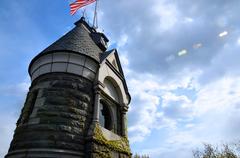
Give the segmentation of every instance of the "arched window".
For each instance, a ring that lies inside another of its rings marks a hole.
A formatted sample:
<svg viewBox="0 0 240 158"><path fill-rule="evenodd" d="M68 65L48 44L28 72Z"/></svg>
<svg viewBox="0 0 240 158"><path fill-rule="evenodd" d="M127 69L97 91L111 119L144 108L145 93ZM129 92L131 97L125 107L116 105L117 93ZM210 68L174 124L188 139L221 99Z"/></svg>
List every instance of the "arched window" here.
<svg viewBox="0 0 240 158"><path fill-rule="evenodd" d="M104 83L105 87L104 88L104 92L101 96L100 107L100 114L99 119L101 126L119 135L121 134L121 123L122 123L121 119L120 106L121 96L121 92L119 87L117 83L113 78L109 77L108 77L104 79Z"/></svg>
<svg viewBox="0 0 240 158"><path fill-rule="evenodd" d="M111 131L113 128L113 120L112 118L110 109L107 104L101 102L100 105L100 114L99 121L101 126Z"/></svg>
<svg viewBox="0 0 240 158"><path fill-rule="evenodd" d="M104 81L105 88L105 92L110 96L117 102L121 101L119 99L119 94L117 89L119 89L115 86L117 85L112 83L114 82L110 81L112 80L106 79Z"/></svg>

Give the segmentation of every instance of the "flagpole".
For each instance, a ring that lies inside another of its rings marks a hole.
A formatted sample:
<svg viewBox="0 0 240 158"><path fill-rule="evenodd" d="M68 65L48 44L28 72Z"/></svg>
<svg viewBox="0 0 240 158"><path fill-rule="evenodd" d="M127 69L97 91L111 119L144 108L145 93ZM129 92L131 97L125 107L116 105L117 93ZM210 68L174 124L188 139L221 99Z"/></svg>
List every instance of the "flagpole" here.
<svg viewBox="0 0 240 158"><path fill-rule="evenodd" d="M82 13L83 15L81 16L85 18L86 14L86 9L85 7Z"/></svg>
<svg viewBox="0 0 240 158"><path fill-rule="evenodd" d="M96 0L96 2L94 14L93 24L93 28L97 29L98 28L97 15L98 1L99 0Z"/></svg>

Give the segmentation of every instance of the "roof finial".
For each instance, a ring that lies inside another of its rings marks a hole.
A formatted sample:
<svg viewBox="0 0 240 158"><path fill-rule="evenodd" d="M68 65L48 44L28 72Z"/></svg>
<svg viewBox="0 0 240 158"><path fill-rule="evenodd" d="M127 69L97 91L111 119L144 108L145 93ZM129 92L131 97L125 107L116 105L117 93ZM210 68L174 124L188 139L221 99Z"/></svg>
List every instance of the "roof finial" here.
<svg viewBox="0 0 240 158"><path fill-rule="evenodd" d="M84 8L84 10L82 12L82 17L84 17L85 19L86 15L86 8Z"/></svg>

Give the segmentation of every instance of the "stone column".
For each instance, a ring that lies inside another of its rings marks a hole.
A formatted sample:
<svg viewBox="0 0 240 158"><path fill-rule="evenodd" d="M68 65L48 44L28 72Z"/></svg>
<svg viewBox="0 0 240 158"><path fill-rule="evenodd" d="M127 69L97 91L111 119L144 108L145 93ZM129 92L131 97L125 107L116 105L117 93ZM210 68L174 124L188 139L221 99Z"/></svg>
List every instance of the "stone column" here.
<svg viewBox="0 0 240 158"><path fill-rule="evenodd" d="M121 120L122 118L122 136L127 136L127 131L126 127L127 123L126 120L127 122L126 114L128 110L128 109L127 105L123 104L122 107L122 113L121 118L122 116Z"/></svg>
<svg viewBox="0 0 240 158"><path fill-rule="evenodd" d="M99 122L99 118L100 108L100 89L98 85L94 88L95 92L95 96L94 109L93 118L93 122Z"/></svg>

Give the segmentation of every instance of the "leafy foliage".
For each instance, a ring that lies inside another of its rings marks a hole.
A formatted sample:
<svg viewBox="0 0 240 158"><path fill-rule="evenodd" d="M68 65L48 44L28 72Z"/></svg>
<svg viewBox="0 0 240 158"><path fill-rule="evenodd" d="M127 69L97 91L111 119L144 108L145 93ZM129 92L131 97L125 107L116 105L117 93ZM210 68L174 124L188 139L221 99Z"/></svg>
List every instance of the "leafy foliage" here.
<svg viewBox="0 0 240 158"><path fill-rule="evenodd" d="M108 148L118 152L127 154L129 157L131 154L131 153L128 139L125 137L121 137L121 140L117 140L111 141L106 139L103 134L99 124L96 124L96 126L94 130L94 141L97 142L97 143L107 147ZM105 157L107 157L106 155Z"/></svg>
<svg viewBox="0 0 240 158"><path fill-rule="evenodd" d="M193 154L194 158L240 158L240 143L239 143L231 145L225 144L219 147L215 147L212 145L208 144L204 144L204 148L203 151L197 150L193 151Z"/></svg>

